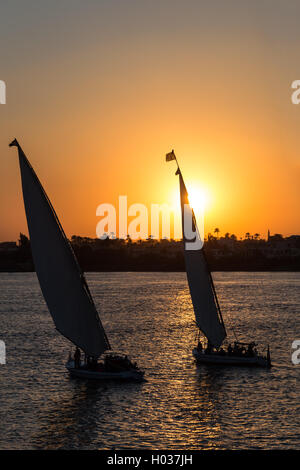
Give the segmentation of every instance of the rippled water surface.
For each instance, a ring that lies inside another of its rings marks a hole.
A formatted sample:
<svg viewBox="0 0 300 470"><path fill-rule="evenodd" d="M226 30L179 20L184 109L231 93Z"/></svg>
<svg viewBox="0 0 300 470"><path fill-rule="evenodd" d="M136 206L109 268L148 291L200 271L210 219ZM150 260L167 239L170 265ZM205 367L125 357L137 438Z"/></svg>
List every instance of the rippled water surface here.
<svg viewBox="0 0 300 470"><path fill-rule="evenodd" d="M257 340L265 344L270 343L274 366L271 370L196 366L193 361L191 351L195 343L195 329L185 273L89 273L87 278L110 341L115 350L129 353L146 372L147 382L141 384L131 383L92 383L69 378L64 364L70 349L70 343L55 330L42 296L34 273L0 273L0 339L5 340L7 351L7 364L0 366L0 449L54 449L58 448L97 449L124 448L185 449L300 448L299 423L299 379L300 367L291 363L291 345L294 339L300 339L299 310L300 273L213 273L226 325L233 327L240 340Z"/></svg>

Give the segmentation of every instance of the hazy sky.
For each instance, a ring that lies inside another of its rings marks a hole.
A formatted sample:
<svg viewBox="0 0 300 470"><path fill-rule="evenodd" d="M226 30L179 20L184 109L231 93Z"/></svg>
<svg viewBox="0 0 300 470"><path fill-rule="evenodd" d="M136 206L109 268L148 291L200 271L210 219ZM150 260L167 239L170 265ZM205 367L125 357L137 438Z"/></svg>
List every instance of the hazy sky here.
<svg viewBox="0 0 300 470"><path fill-rule="evenodd" d="M214 227L241 235L246 232L266 234L267 229L284 234L299 233L299 165L300 105L291 104L291 82L300 78L300 1L162 0L10 1L0 5L0 77L7 85L7 104L0 107L0 240L15 240L20 231L27 233L16 151L7 147L11 139L17 137L48 193L68 236L73 234L96 236L96 208L101 203L116 203L118 195L128 195L128 203L171 203L178 189L178 180L174 175L175 165L164 161L164 154L174 148L179 158L187 186L204 188L209 198L205 222L206 232L213 231Z"/></svg>

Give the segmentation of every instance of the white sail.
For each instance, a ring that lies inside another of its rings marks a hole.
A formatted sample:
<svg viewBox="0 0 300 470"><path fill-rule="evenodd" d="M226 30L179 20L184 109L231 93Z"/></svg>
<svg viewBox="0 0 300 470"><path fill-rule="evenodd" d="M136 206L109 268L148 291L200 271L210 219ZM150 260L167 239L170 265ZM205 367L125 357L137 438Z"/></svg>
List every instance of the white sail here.
<svg viewBox="0 0 300 470"><path fill-rule="evenodd" d="M179 174L180 186L180 193L182 216L182 226L184 246L185 261L187 277L197 325L207 338L211 344L217 348L221 345L226 335L225 327L219 313L216 296L214 292L214 288L209 269L207 265L203 249L186 249L186 241L184 235L184 205L188 206L189 210L193 210L189 207L188 194L179 168L176 174ZM195 217L192 211L193 217L193 232L197 232L199 238L199 235Z"/></svg>
<svg viewBox="0 0 300 470"><path fill-rule="evenodd" d="M54 210L38 178L18 143L15 139L10 145L18 147L24 202L31 244L32 253L36 271L43 295L58 331L89 355L98 358L105 350L110 349L109 343L99 317L83 274L80 269L74 253L68 240L65 235Z"/></svg>

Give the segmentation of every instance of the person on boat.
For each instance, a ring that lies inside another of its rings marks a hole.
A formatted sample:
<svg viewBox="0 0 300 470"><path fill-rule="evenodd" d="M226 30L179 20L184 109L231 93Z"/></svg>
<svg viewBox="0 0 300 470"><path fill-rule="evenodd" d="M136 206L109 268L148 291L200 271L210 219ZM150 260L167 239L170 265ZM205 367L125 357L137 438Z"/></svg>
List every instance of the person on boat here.
<svg viewBox="0 0 300 470"><path fill-rule="evenodd" d="M97 359L91 356L87 356L87 369L92 370L96 370L97 368Z"/></svg>
<svg viewBox="0 0 300 470"><path fill-rule="evenodd" d="M74 358L75 368L79 368L80 367L81 353L79 348L77 346L74 354Z"/></svg>
<svg viewBox="0 0 300 470"><path fill-rule="evenodd" d="M98 365L97 358L92 357L91 364L91 369L93 370L97 370Z"/></svg>
<svg viewBox="0 0 300 470"><path fill-rule="evenodd" d="M228 349L228 355L232 355L233 351L233 349L231 345L231 342L228 346L227 351Z"/></svg>
<svg viewBox="0 0 300 470"><path fill-rule="evenodd" d="M241 356L242 354L242 349L238 343L239 342L234 342L233 353L234 356Z"/></svg>
<svg viewBox="0 0 300 470"><path fill-rule="evenodd" d="M224 347L221 347L218 352L218 354L222 356L226 355L226 351L222 348Z"/></svg>
<svg viewBox="0 0 300 470"><path fill-rule="evenodd" d="M126 354L123 360L124 361L121 361L122 366L127 370L129 370L132 366L132 364L128 356Z"/></svg>
<svg viewBox="0 0 300 470"><path fill-rule="evenodd" d="M91 369L92 361L92 357L88 355L86 357L86 367L87 369Z"/></svg>
<svg viewBox="0 0 300 470"><path fill-rule="evenodd" d="M254 357L257 353L255 349L254 350L255 343L253 342L248 344L247 352L246 353L248 357Z"/></svg>
<svg viewBox="0 0 300 470"><path fill-rule="evenodd" d="M197 349L199 353L202 353L203 348L201 340L198 341Z"/></svg>

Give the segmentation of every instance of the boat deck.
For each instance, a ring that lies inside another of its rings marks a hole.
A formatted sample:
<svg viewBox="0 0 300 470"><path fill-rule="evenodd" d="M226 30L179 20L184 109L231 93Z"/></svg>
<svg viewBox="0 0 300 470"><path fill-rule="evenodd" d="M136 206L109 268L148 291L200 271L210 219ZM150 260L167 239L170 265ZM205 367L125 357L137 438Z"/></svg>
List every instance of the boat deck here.
<svg viewBox="0 0 300 470"><path fill-rule="evenodd" d="M253 357L246 357L229 355L207 354L204 352L199 352L196 347L193 351L193 355L195 358L197 363L201 364L205 364L235 366L243 366L266 367L270 367L270 364L267 358L258 355Z"/></svg>
<svg viewBox="0 0 300 470"><path fill-rule="evenodd" d="M94 370L88 369L82 365L81 367L75 368L74 361L69 361L66 363L66 367L72 377L84 379L103 380L130 380L140 382L145 381L144 376L144 372L132 369L121 371L112 372L114 371Z"/></svg>

